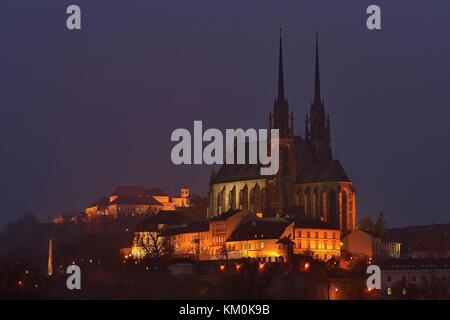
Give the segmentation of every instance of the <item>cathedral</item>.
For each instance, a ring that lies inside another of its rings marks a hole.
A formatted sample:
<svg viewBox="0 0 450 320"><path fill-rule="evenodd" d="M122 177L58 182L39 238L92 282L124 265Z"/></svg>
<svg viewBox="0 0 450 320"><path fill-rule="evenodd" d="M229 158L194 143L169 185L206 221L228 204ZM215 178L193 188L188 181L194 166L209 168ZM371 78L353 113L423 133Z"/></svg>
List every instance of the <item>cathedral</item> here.
<svg viewBox="0 0 450 320"><path fill-rule="evenodd" d="M330 117L326 112L321 93L318 38L316 35L314 95L305 120L304 136L294 134L294 116L288 105L284 90L283 57L281 33L280 35L278 70L278 88L272 111L268 117L268 129L279 129L279 169L277 174L270 176L260 175L260 164L225 164L216 172L212 172L210 181L208 215L210 217L218 216L230 210L247 210L263 217L312 218L325 222L331 226L340 228L342 237L355 229L356 211L356 193L353 185L342 166L339 160L333 158L331 142Z"/></svg>

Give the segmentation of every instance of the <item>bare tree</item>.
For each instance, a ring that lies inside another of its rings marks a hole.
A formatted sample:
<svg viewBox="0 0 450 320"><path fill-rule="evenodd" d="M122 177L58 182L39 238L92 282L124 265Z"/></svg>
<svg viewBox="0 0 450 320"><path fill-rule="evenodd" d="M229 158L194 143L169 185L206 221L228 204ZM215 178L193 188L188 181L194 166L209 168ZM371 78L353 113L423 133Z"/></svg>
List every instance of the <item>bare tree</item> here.
<svg viewBox="0 0 450 320"><path fill-rule="evenodd" d="M148 243L145 243L143 238L140 238L139 245L145 249L148 258L158 259L164 256L169 256L173 254L172 246L169 241L166 237L162 237L159 232L150 232L148 239L149 239Z"/></svg>
<svg viewBox="0 0 450 320"><path fill-rule="evenodd" d="M229 256L229 251L226 245L227 244L223 244L221 248L219 250L219 254L218 252L219 257L223 259L228 260Z"/></svg>

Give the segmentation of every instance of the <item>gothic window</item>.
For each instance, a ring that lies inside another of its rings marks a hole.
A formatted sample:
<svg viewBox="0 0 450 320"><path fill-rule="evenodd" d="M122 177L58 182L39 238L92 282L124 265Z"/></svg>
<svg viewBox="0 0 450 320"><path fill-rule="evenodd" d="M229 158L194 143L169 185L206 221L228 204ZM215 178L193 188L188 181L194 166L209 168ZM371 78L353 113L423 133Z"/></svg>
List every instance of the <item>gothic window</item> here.
<svg viewBox="0 0 450 320"><path fill-rule="evenodd" d="M253 189L252 192L253 193L252 198L253 206L252 211L257 212L261 211L261 191L259 185L260 184L256 184Z"/></svg>
<svg viewBox="0 0 450 320"><path fill-rule="evenodd" d="M344 233L346 233L348 229L347 223L348 207L348 199L346 191L342 192L342 228L343 226Z"/></svg>
<svg viewBox="0 0 450 320"><path fill-rule="evenodd" d="M246 184L245 186L240 192L240 199L239 204L241 209L248 210L248 188Z"/></svg>
<svg viewBox="0 0 450 320"><path fill-rule="evenodd" d="M219 216L222 213L221 208L221 192L218 192L217 195L217 209Z"/></svg>
<svg viewBox="0 0 450 320"><path fill-rule="evenodd" d="M318 218L319 216L320 218L321 212L320 207L321 207L320 203L321 201L320 196L320 192L318 188L317 187L314 189L313 198L313 206L314 204L313 213L314 217Z"/></svg>
<svg viewBox="0 0 450 320"><path fill-rule="evenodd" d="M304 208L305 214L306 216L310 215L312 210L311 205L311 199L309 190L307 189L304 194Z"/></svg>
<svg viewBox="0 0 450 320"><path fill-rule="evenodd" d="M261 211L265 209L266 208L265 197L266 199L265 193L266 189L265 188L261 188Z"/></svg>
<svg viewBox="0 0 450 320"><path fill-rule="evenodd" d="M236 188L234 185L232 189L229 193L229 206L231 210L235 210L236 208Z"/></svg>
<svg viewBox="0 0 450 320"><path fill-rule="evenodd" d="M328 194L328 211L329 223L333 226L338 227L339 225L339 219L337 207L337 196L335 191L334 190L330 190Z"/></svg>
<svg viewBox="0 0 450 320"><path fill-rule="evenodd" d="M302 197L303 197L301 189L296 193L296 205L299 207L303 206L302 205Z"/></svg>
<svg viewBox="0 0 450 320"><path fill-rule="evenodd" d="M253 212L254 212L254 204L255 192L254 187L250 192L250 211Z"/></svg>

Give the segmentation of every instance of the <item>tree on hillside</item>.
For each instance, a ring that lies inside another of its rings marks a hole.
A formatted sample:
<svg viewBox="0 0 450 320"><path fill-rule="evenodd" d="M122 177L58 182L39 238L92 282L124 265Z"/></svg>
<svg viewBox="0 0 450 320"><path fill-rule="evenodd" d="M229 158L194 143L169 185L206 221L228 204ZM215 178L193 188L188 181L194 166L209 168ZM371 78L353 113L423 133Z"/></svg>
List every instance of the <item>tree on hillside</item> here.
<svg viewBox="0 0 450 320"><path fill-rule="evenodd" d="M385 235L385 227L386 223L385 218L383 212L380 212L378 218L378 219L375 226L376 233L381 237Z"/></svg>

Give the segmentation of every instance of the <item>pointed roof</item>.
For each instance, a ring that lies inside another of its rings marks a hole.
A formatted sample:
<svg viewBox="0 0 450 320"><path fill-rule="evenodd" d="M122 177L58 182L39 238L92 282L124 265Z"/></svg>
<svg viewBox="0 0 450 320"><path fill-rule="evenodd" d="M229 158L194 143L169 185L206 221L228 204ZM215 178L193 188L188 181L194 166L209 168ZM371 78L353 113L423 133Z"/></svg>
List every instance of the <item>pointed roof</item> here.
<svg viewBox="0 0 450 320"><path fill-rule="evenodd" d="M231 241L253 240L264 239L279 239L285 230L290 224L289 222L281 221L275 221L263 219L258 219L260 220L248 221L245 223L238 226L232 233L226 241L228 242Z"/></svg>
<svg viewBox="0 0 450 320"><path fill-rule="evenodd" d="M316 33L316 48L315 67L315 79L314 98L314 103L316 104L320 104L322 99L321 98L320 80L320 76L319 57L319 52L318 37L318 33Z"/></svg>
<svg viewBox="0 0 450 320"><path fill-rule="evenodd" d="M342 166L338 160L333 160L329 161L310 162L306 161L299 164L299 174L297 182L300 183L325 182L351 182Z"/></svg>
<svg viewBox="0 0 450 320"><path fill-rule="evenodd" d="M282 41L282 36L281 34L282 30L280 27L279 51L279 57L278 76L278 93L277 100L280 101L285 101L284 85L284 81L283 62Z"/></svg>

